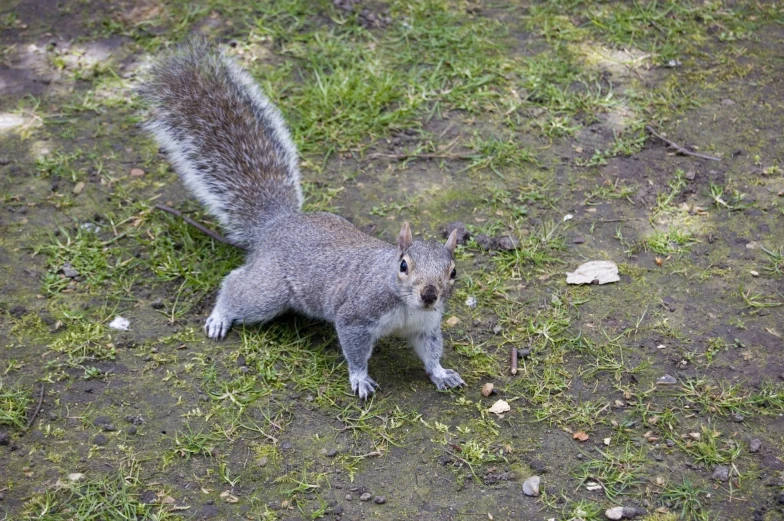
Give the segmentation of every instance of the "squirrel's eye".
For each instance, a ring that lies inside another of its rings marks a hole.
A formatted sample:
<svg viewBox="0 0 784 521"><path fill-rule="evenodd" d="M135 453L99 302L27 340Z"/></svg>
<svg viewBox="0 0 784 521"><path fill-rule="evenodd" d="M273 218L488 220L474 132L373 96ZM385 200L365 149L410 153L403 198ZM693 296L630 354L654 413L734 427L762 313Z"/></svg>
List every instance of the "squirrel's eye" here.
<svg viewBox="0 0 784 521"><path fill-rule="evenodd" d="M402 273L406 273L408 272L408 268L407 263L405 260L403 260L400 265L400 272Z"/></svg>
<svg viewBox="0 0 784 521"><path fill-rule="evenodd" d="M450 274L450 278L453 279L455 279L457 274L455 268L453 268Z"/></svg>

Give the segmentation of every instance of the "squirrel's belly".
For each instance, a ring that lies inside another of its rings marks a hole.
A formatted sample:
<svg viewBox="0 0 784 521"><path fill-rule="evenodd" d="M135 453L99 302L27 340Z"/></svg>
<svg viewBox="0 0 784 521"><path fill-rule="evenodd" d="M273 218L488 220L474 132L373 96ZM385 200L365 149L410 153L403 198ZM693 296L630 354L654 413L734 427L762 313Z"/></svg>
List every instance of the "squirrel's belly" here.
<svg viewBox="0 0 784 521"><path fill-rule="evenodd" d="M377 338L393 335L406 337L417 332L430 331L440 326L442 315L441 310L431 310L413 309L406 306L400 306L381 316L375 331Z"/></svg>

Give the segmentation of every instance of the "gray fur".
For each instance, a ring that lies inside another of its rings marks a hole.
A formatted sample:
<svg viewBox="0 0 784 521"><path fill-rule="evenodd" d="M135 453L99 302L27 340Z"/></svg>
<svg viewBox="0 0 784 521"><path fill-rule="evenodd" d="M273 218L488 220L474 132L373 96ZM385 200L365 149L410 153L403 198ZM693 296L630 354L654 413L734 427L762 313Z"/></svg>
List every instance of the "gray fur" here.
<svg viewBox="0 0 784 521"><path fill-rule="evenodd" d="M465 385L458 374L440 365L443 348L440 326L445 302L451 290L455 234L445 244L414 242L405 223L395 246L366 235L340 216L327 213L304 213L300 211L299 171L292 159L297 154L277 111L249 81L249 77L224 56L213 53L205 44L192 44L156 63L143 90L153 109L148 127L168 153L185 183L218 218L230 237L250 247L247 262L224 279L214 308L204 327L210 339L222 339L233 324L265 322L290 309L334 324L348 366L351 389L364 400L378 387L368 374L368 362L377 339L394 334L407 338L425 365L426 372L440 390ZM400 272L404 260L408 270Z"/></svg>

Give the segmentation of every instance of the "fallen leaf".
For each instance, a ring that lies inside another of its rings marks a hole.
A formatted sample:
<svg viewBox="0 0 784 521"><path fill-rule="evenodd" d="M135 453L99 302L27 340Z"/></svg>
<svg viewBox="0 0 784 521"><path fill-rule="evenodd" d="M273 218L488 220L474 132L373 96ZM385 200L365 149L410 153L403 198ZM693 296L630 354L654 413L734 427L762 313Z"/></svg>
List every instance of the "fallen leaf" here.
<svg viewBox="0 0 784 521"><path fill-rule="evenodd" d="M162 504L171 504L175 503L175 499L174 498L170 496L165 496L161 501Z"/></svg>
<svg viewBox="0 0 784 521"><path fill-rule="evenodd" d="M619 281L618 268L614 262L610 261L591 261L580 265L573 273L567 273L567 284L604 284Z"/></svg>
<svg viewBox="0 0 784 521"><path fill-rule="evenodd" d="M583 431L578 431L573 434L573 439L576 439L582 442L584 442L588 440L589 439L589 435Z"/></svg>
<svg viewBox="0 0 784 521"><path fill-rule="evenodd" d="M456 325L460 322L460 319L458 317L454 316L452 316L445 322L451 327L452 327Z"/></svg>
<svg viewBox="0 0 784 521"><path fill-rule="evenodd" d="M611 438L607 437L609 438L604 438L603 441L606 446L609 446L611 443Z"/></svg>
<svg viewBox="0 0 784 521"><path fill-rule="evenodd" d="M509 405L506 401L502 400L497 400L489 409L489 411L494 413L499 416L506 412L510 411L511 409Z"/></svg>

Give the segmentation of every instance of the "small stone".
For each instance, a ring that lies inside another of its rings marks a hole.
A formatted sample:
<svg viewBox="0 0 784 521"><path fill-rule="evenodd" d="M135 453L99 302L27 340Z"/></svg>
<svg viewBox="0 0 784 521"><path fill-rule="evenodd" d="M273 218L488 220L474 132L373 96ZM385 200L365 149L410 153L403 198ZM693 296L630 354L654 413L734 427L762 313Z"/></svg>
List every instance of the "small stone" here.
<svg viewBox="0 0 784 521"><path fill-rule="evenodd" d="M125 429L126 434L131 435L135 435L137 432L137 427L133 425L132 425Z"/></svg>
<svg viewBox="0 0 784 521"><path fill-rule="evenodd" d="M63 264L60 270L66 278L74 278L80 275L79 271L73 268L69 261Z"/></svg>
<svg viewBox="0 0 784 521"><path fill-rule="evenodd" d="M750 441L749 448L749 452L752 453L756 453L760 451L762 444L761 440L757 439L753 439Z"/></svg>
<svg viewBox="0 0 784 521"><path fill-rule="evenodd" d="M386 498L383 496L376 496L374 499L374 503L381 505L386 503Z"/></svg>
<svg viewBox="0 0 784 521"><path fill-rule="evenodd" d="M510 251L514 250L518 247L520 242L517 238L510 236L503 236L496 239L496 248L500 250L506 251Z"/></svg>
<svg viewBox="0 0 784 521"><path fill-rule="evenodd" d="M677 379L672 376L668 374L665 374L657 379L656 382L657 385L664 386L676 385L678 383Z"/></svg>
<svg viewBox="0 0 784 521"><path fill-rule="evenodd" d="M497 335L498 334L503 330L503 327L501 325L497 324L492 328L492 332Z"/></svg>
<svg viewBox="0 0 784 521"><path fill-rule="evenodd" d="M98 446L103 446L107 444L108 440L105 435L101 434L99 434L94 438L93 443Z"/></svg>
<svg viewBox="0 0 784 521"><path fill-rule="evenodd" d="M73 195L77 195L81 194L85 187L85 183L81 181L77 183L76 183L73 189L72 190Z"/></svg>
<svg viewBox="0 0 784 521"><path fill-rule="evenodd" d="M689 170L684 174L684 178L687 180L691 181L695 179L696 175L696 172L692 170Z"/></svg>
<svg viewBox="0 0 784 521"><path fill-rule="evenodd" d="M326 456L330 458L334 458L338 453L339 452L335 449L330 449L326 454Z"/></svg>
<svg viewBox="0 0 784 521"><path fill-rule="evenodd" d="M292 449L293 447L291 443L289 442L283 442L280 447L281 449L282 450L287 451Z"/></svg>
<svg viewBox="0 0 784 521"><path fill-rule="evenodd" d="M237 357L237 362L236 362L238 367L242 367L247 365L245 356L241 355Z"/></svg>
<svg viewBox="0 0 784 521"><path fill-rule="evenodd" d="M666 443L667 447L671 447L670 448L675 446L675 444L674 440L671 439L667 439L665 443Z"/></svg>
<svg viewBox="0 0 784 521"><path fill-rule="evenodd" d="M541 478L538 476L531 476L523 482L522 490L525 495L531 497L535 497L539 496L540 492L540 486Z"/></svg>
<svg viewBox="0 0 784 521"><path fill-rule="evenodd" d="M346 494L345 496L345 500L348 501L352 501L353 499L353 498L352 494Z"/></svg>
<svg viewBox="0 0 784 521"><path fill-rule="evenodd" d="M734 412L732 415L733 420L736 422L740 423L744 421L744 419L745 419L743 415L737 412Z"/></svg>
<svg viewBox="0 0 784 521"><path fill-rule="evenodd" d="M586 242L585 238L581 235L576 235L572 240L573 243L576 244L582 244Z"/></svg>
<svg viewBox="0 0 784 521"><path fill-rule="evenodd" d="M82 473L72 473L68 475L68 477L69 481L74 482L78 482L83 480L84 478L84 474Z"/></svg>
<svg viewBox="0 0 784 521"><path fill-rule="evenodd" d="M268 458L266 457L261 457L256 461L256 465L259 467L266 467L268 463Z"/></svg>
<svg viewBox="0 0 784 521"><path fill-rule="evenodd" d="M644 509L640 508L632 507L623 507L623 517L627 519L632 519L639 515L643 515L646 513Z"/></svg>
<svg viewBox="0 0 784 521"><path fill-rule="evenodd" d="M729 481L729 467L722 465L717 465L712 475L713 479L723 482Z"/></svg>
<svg viewBox="0 0 784 521"><path fill-rule="evenodd" d="M521 358L527 358L529 357L531 353L531 349L527 348L522 348L524 349L518 349L518 357Z"/></svg>
<svg viewBox="0 0 784 521"><path fill-rule="evenodd" d="M495 245L495 240L485 234L478 234L474 239L477 244L484 250L490 250L494 249Z"/></svg>
<svg viewBox="0 0 784 521"><path fill-rule="evenodd" d="M453 231L456 231L457 244L465 244L468 239L470 239L471 235L467 230L463 222L456 221L446 225L446 226L443 230L443 234L444 238L448 238Z"/></svg>
<svg viewBox="0 0 784 521"><path fill-rule="evenodd" d="M624 508L620 506L614 507L606 510L605 513L606 518L612 520L619 520L623 519L624 515Z"/></svg>
<svg viewBox="0 0 784 521"><path fill-rule="evenodd" d="M532 459L528 464L530 468L534 471L538 473L546 473L547 469L545 463L540 460L536 459Z"/></svg>
<svg viewBox="0 0 784 521"><path fill-rule="evenodd" d="M109 423L108 424L104 424L102 427L103 430L107 432L113 432L117 430L117 429L113 424Z"/></svg>
<svg viewBox="0 0 784 521"><path fill-rule="evenodd" d="M370 501L373 495L367 492L360 495L360 500L364 502Z"/></svg>
<svg viewBox="0 0 784 521"><path fill-rule="evenodd" d="M730 99L723 99L722 101L721 99L721 104L727 106L731 106L736 104L736 102L734 100Z"/></svg>
<svg viewBox="0 0 784 521"><path fill-rule="evenodd" d="M481 394L485 397L487 397L494 393L494 384L490 382L486 383L482 386Z"/></svg>
<svg viewBox="0 0 784 521"><path fill-rule="evenodd" d="M160 298L157 299L151 303L151 307L154 309L159 310L164 308L164 304L162 299Z"/></svg>
<svg viewBox="0 0 784 521"><path fill-rule="evenodd" d="M333 510L333 514L337 515L338 516L342 515L344 511L344 507L340 505L336 505Z"/></svg>
<svg viewBox="0 0 784 521"><path fill-rule="evenodd" d="M130 177L135 178L143 177L146 174L145 171L139 168L134 168L130 170Z"/></svg>

